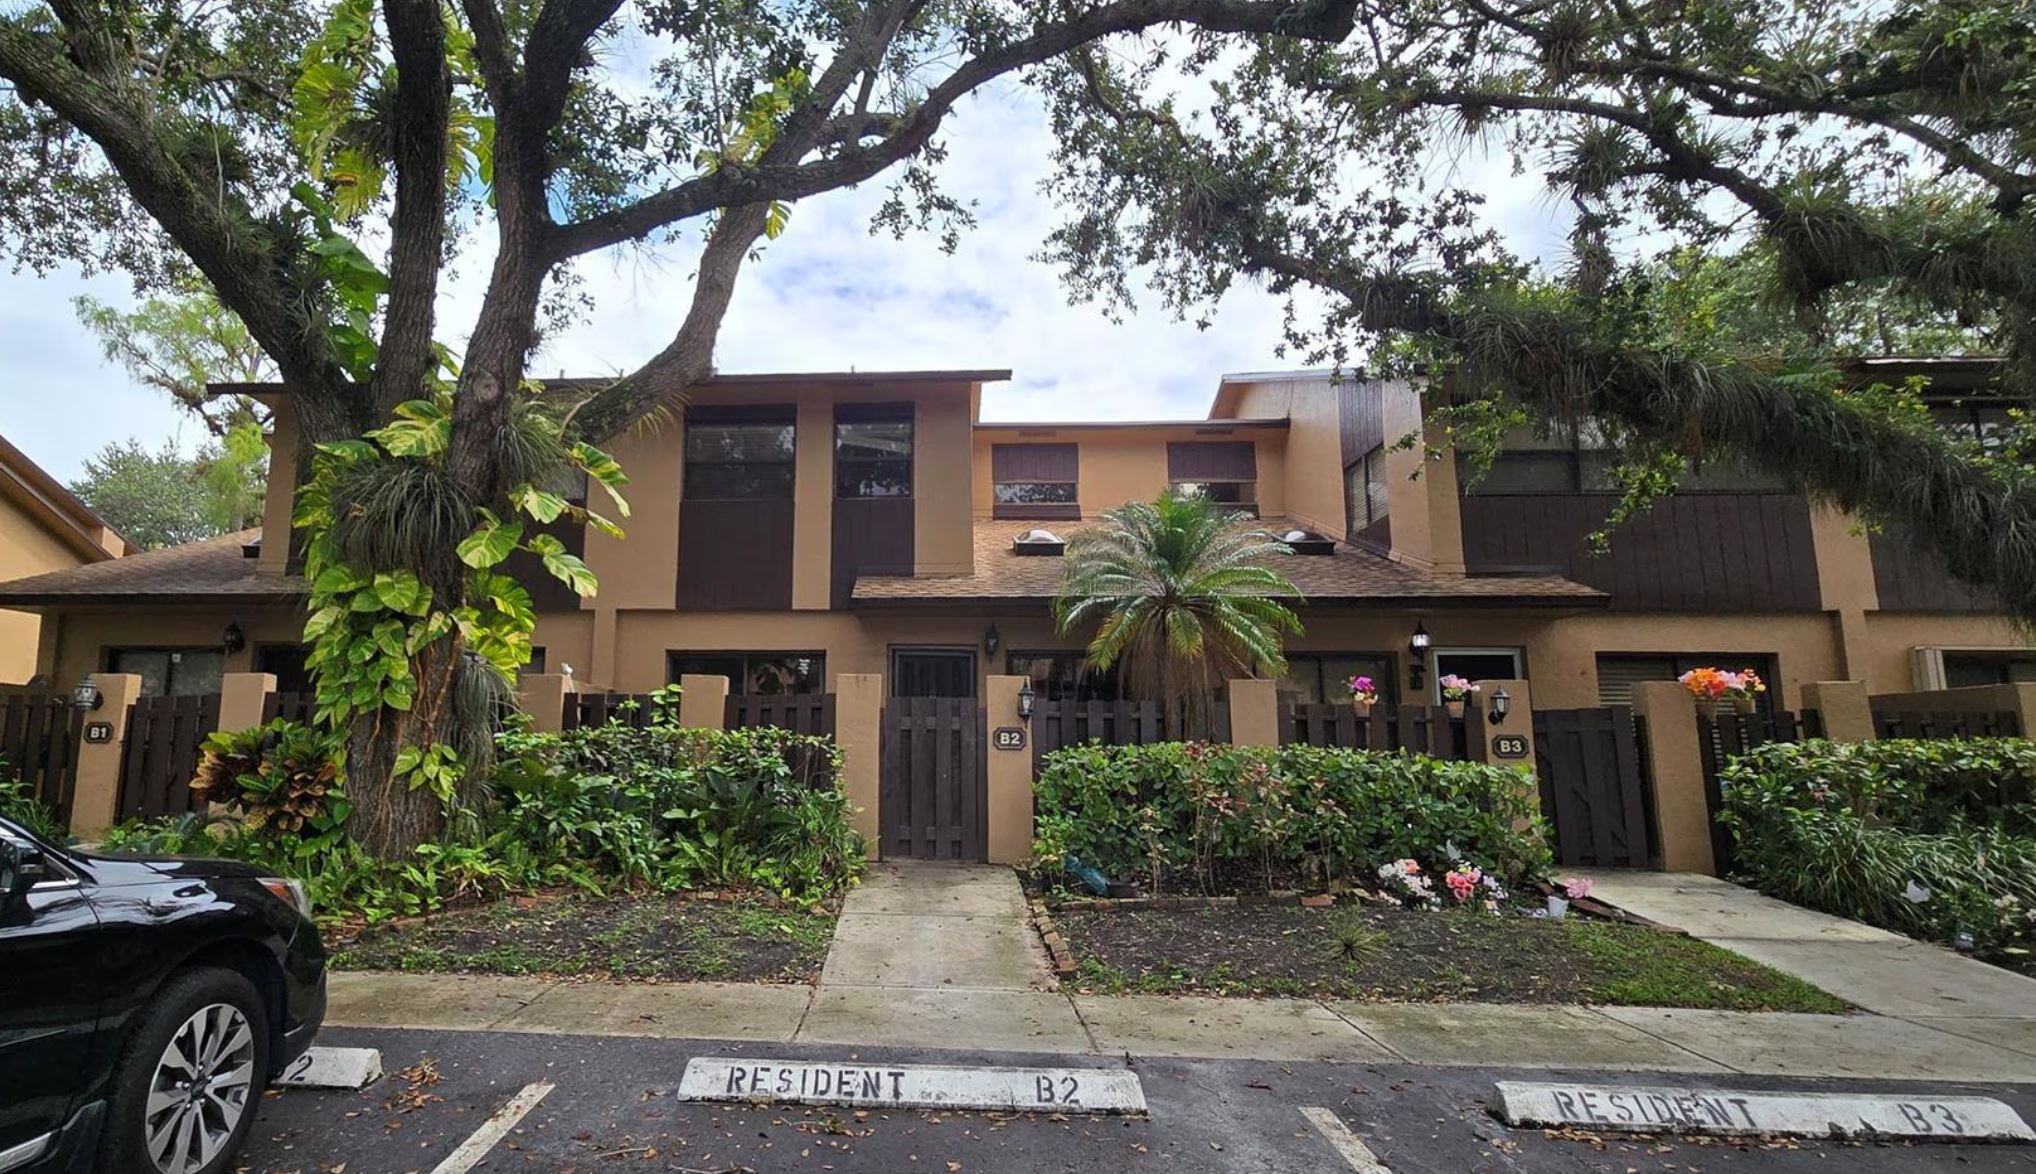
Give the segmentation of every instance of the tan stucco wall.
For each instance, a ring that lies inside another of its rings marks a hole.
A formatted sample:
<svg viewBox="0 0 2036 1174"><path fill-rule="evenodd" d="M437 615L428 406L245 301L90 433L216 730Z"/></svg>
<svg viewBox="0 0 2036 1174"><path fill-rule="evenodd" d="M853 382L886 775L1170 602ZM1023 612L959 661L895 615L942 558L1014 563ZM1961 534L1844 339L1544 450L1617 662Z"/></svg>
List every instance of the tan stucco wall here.
<svg viewBox="0 0 2036 1174"><path fill-rule="evenodd" d="M226 658L226 672L250 671L257 645L300 642L304 617L293 609L256 606L241 608L204 606L192 607L78 609L45 619L55 627L44 639L43 665L58 688L67 688L84 676L103 670L106 650L115 647L218 649L227 623L238 623L246 636L246 646Z"/></svg>
<svg viewBox="0 0 2036 1174"><path fill-rule="evenodd" d="M1903 692L1924 687L1913 679L1910 652L1918 646L1960 649L2036 649L2036 643L2027 632L2018 630L2006 616L1941 613L1888 613L1872 613L1865 617L1864 667L1855 671L1866 679L1871 693Z"/></svg>
<svg viewBox="0 0 2036 1174"><path fill-rule="evenodd" d="M1170 442L1225 441L1249 440L1255 445L1259 513L1277 517L1291 513L1287 453L1288 439L1284 429L1223 429L1221 421L1204 424L1185 423L1094 429L996 425L975 430L973 467L969 475L974 516L986 519L994 514L992 446L1029 443L1076 444L1079 449L1077 501L1084 517L1092 517L1131 501L1151 501L1169 486L1167 447Z"/></svg>
<svg viewBox="0 0 2036 1174"><path fill-rule="evenodd" d="M943 395L913 395L917 402L914 453L915 574L923 575L966 575L973 571L973 538L969 486L971 482L973 396Z"/></svg>
<svg viewBox="0 0 2036 1174"><path fill-rule="evenodd" d="M43 522L9 497L0 494L0 582L75 567L87 561L72 548L53 536ZM0 684L23 684L37 672L40 618L32 613L0 609Z"/></svg>
<svg viewBox="0 0 2036 1174"><path fill-rule="evenodd" d="M1289 422L1276 479L1265 465L1265 450L1261 448L1260 489L1262 500L1268 483L1277 482L1283 505L1278 510L1261 507L1266 514L1283 513L1322 533L1341 538L1346 529L1346 513L1343 490L1339 391L1326 374L1322 378L1247 384L1239 387L1234 409L1238 417L1248 419L1288 418Z"/></svg>

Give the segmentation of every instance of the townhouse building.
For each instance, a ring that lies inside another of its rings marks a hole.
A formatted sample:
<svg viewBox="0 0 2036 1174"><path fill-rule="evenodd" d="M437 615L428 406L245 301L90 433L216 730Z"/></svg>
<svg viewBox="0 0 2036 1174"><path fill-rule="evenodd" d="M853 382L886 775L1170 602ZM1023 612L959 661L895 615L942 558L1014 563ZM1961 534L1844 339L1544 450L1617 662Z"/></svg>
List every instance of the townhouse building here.
<svg viewBox="0 0 2036 1174"><path fill-rule="evenodd" d="M1226 375L1202 420L983 422L982 391L1008 370L718 375L696 389L681 419L609 443L631 477L626 541L568 526L555 531L600 577L600 594L584 601L539 574L526 574L540 611L533 669L570 673L585 687L637 693L697 672L727 674L736 693L823 692L840 673L882 673L895 696L977 696L986 674L1026 674L1046 697L1111 696L1113 681L1082 669L1083 633L1058 634L1049 615L1067 538L1112 507L1182 487L1249 513L1289 543L1279 567L1305 594L1281 692L1295 701L1334 701L1349 675L1371 674L1393 699L1428 700L1440 675L1531 679L1540 706L1619 703L1637 681L1667 679L1699 663L1756 668L1792 707L1804 682L1855 678L1879 693L2036 678L2036 650L1984 594L1947 577L1904 540L1812 503L1784 480L1707 467L1671 498L1615 530L1604 553L1587 544L1617 500L1587 439L1519 439L1476 481L1396 440L1423 429L1421 398L1409 384L1324 371ZM0 583L0 606L41 613L35 666L61 688L92 672L159 666L145 687L169 693L215 688L220 671L272 671L283 689L303 688L302 583L289 562L290 483L273 477L262 529ZM1987 398L1985 360L1881 360L1861 366L1862 379L1925 378L1943 423L1985 437L2006 415ZM263 388L275 411L275 468L292 468L297 439L287 389Z"/></svg>

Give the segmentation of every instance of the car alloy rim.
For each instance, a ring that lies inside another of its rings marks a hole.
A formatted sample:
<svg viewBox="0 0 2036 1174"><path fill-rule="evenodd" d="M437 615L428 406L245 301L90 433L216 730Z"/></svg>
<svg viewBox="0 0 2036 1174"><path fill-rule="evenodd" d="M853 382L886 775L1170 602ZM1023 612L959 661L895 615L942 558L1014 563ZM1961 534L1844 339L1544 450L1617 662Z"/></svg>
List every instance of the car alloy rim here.
<svg viewBox="0 0 2036 1174"><path fill-rule="evenodd" d="M245 1114L254 1074L255 1038L246 1017L231 1004L215 1003L199 1009L174 1033L152 1073L144 1117L144 1138L149 1157L159 1174L184 1174L203 1169L221 1153Z"/></svg>

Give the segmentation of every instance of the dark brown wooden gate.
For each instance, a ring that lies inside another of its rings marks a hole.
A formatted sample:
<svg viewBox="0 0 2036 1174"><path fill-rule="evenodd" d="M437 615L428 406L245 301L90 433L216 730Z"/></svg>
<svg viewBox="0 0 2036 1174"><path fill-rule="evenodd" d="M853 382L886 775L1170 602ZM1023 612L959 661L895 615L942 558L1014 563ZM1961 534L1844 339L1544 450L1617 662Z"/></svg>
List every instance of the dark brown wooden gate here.
<svg viewBox="0 0 2036 1174"><path fill-rule="evenodd" d="M1732 830L1718 818L1724 806L1721 773L1730 760L1754 748L1773 742L1793 742L1822 736L1822 719L1816 711L1757 710L1748 714L1729 711L1709 713L1699 710L1697 717L1697 734L1712 844L1714 869L1722 876L1730 872L1735 854Z"/></svg>
<svg viewBox="0 0 2036 1174"><path fill-rule="evenodd" d="M893 697L884 711L880 795L880 853L883 858L978 862L986 858L987 826L987 787L985 715L974 698Z"/></svg>
<svg viewBox="0 0 2036 1174"><path fill-rule="evenodd" d="M0 698L0 761L6 772L19 778L42 804L49 808L68 825L75 788L78 754L86 712L70 705L66 695L37 692L11 692Z"/></svg>
<svg viewBox="0 0 2036 1174"><path fill-rule="evenodd" d="M196 771L205 737L218 728L220 701L217 693L199 696L152 696L136 699L130 710L122 763L118 813L119 820L179 814L205 808L205 802L190 791L189 784Z"/></svg>
<svg viewBox="0 0 2036 1174"><path fill-rule="evenodd" d="M1658 868L1658 842L1640 750L1641 734L1629 706L1609 706L1566 710L1536 709L1533 714L1536 760L1543 814L1553 829L1557 862L1565 866Z"/></svg>
<svg viewBox="0 0 2036 1174"><path fill-rule="evenodd" d="M728 729L759 727L777 727L801 734L830 736L835 733L836 697L832 694L730 694L725 701L724 727Z"/></svg>
<svg viewBox="0 0 2036 1174"><path fill-rule="evenodd" d="M1450 716L1445 708L1403 704L1396 706L1375 705L1366 717L1359 719L1350 704L1302 703L1281 710L1281 743L1359 750L1388 751L1403 750L1449 760L1468 759L1466 718Z"/></svg>

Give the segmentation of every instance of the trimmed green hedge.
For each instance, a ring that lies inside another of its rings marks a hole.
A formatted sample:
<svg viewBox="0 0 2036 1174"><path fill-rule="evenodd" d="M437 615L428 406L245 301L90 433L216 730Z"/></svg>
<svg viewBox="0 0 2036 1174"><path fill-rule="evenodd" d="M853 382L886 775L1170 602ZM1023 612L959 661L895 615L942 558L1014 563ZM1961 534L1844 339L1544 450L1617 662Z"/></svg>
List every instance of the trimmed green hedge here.
<svg viewBox="0 0 2036 1174"><path fill-rule="evenodd" d="M1048 882L1061 884L1064 858L1071 853L1116 881L1135 881L1151 891L1228 891L1342 884L1376 885L1378 866L1408 857L1437 872L1459 862L1474 863L1512 883L1544 872L1550 859L1533 781L1523 770L1399 753L1388 754L1291 745L1275 749L1204 743L1162 743L1143 746L1088 745L1055 751L1036 783L1035 862Z"/></svg>
<svg viewBox="0 0 2036 1174"><path fill-rule="evenodd" d="M1979 954L2027 967L2036 932L2036 744L2024 739L1947 739L1835 743L1821 740L1762 746L1734 760L1721 775L1726 807L1720 818L1736 832L1735 871L1763 891L1789 901L1918 937L1948 943L1968 934Z"/></svg>

